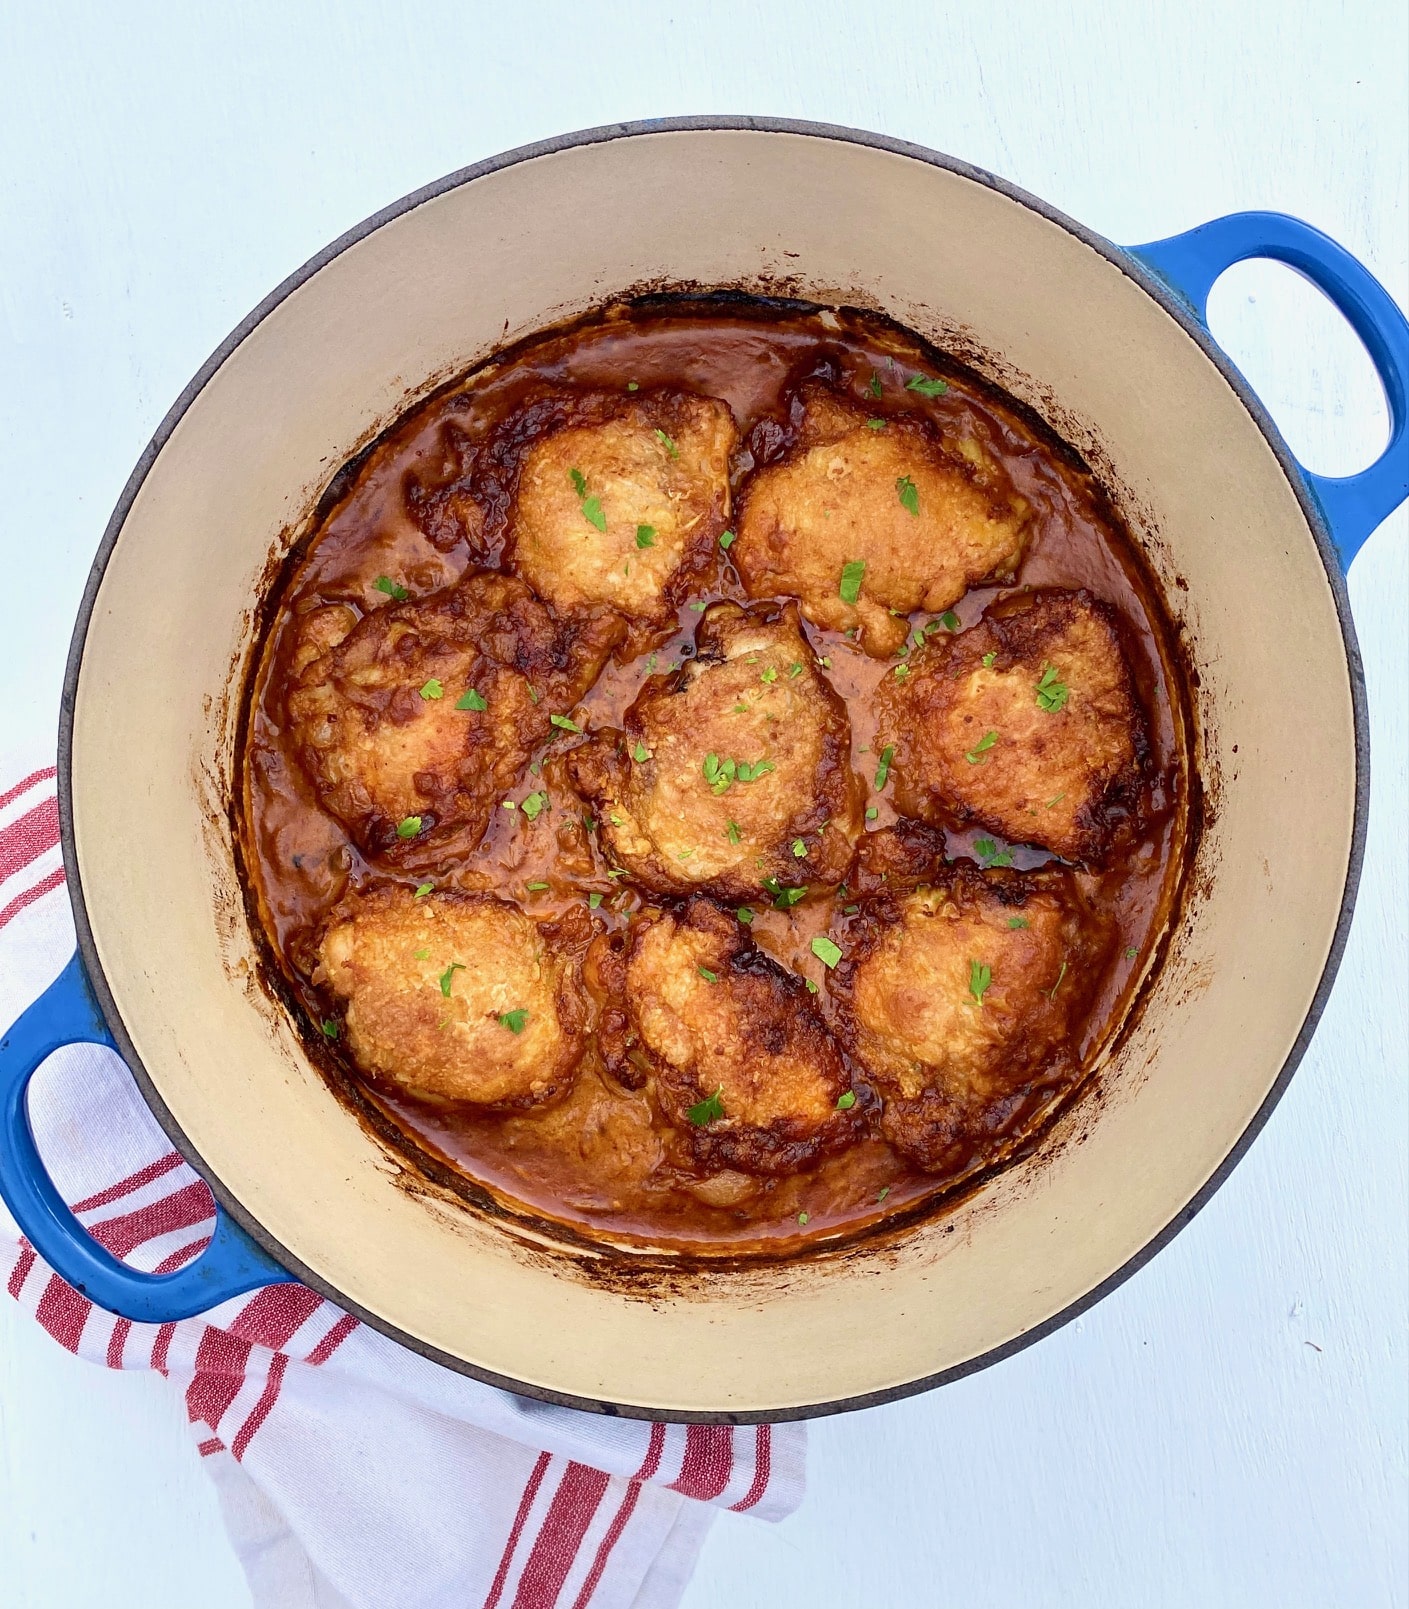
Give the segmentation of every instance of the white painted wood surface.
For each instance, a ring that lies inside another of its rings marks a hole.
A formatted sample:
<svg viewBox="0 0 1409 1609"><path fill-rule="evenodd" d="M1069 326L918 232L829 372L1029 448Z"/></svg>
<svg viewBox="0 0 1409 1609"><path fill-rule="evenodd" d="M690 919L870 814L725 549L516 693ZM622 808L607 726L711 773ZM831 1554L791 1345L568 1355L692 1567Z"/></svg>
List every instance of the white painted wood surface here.
<svg viewBox="0 0 1409 1609"><path fill-rule="evenodd" d="M1052 0L982 6L909 0L850 7L833 0L460 4L32 5L0 0L0 713L4 748L50 740L71 618L96 541L133 461L189 375L250 305L323 243L394 197L466 162L557 131L638 116L742 110L832 120L914 139L994 169L1117 240L1140 242L1242 207L1282 208L1321 225L1367 262L1403 302L1409 270L1407 32L1403 0ZM807 1503L781 1527L728 1518L716 1527L685 1600L689 1609L886 1605L1143 1609L1372 1609L1409 1603L1406 1462L1406 1137L1409 1133L1405 823L1409 805L1409 524L1403 511L1366 545L1350 581L1371 696L1375 784L1360 909L1337 989L1304 1067L1245 1164L1173 1247L1086 1318L1009 1362L928 1397L815 1425ZM157 1379L112 1376L71 1359L0 1299L0 1604L15 1609L247 1609L249 1600L174 1398ZM1385 438L1385 411L1358 347L1316 296L1279 270L1249 264L1215 292L1213 322L1311 467L1344 472L1368 460ZM1288 697L1295 697L1296 638L1288 634Z"/></svg>

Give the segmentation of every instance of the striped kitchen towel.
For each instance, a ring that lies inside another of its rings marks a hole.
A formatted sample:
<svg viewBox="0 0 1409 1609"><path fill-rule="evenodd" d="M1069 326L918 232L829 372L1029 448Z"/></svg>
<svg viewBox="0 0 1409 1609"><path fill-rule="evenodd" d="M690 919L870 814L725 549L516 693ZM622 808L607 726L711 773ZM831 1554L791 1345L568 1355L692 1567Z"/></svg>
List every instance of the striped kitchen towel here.
<svg viewBox="0 0 1409 1609"><path fill-rule="evenodd" d="M678 1603L707 1530L719 1509L775 1520L794 1510L803 1493L804 1427L676 1426L605 1418L523 1399L441 1368L397 1345L298 1284L270 1286L179 1324L135 1324L98 1310L43 1264L0 1206L0 1280L55 1341L80 1358L115 1369L155 1369L183 1393L198 1452L216 1482L227 1524L259 1609L667 1609ZM152 1271L177 1269L201 1249L212 1227L211 1195L152 1118L120 1060L102 1047L74 1046L55 1054L31 1084L30 1110L39 1145L57 1186L96 1239L132 1264ZM8 1024L54 979L73 951L73 933L59 849L54 769L46 766L0 788L0 1022Z"/></svg>

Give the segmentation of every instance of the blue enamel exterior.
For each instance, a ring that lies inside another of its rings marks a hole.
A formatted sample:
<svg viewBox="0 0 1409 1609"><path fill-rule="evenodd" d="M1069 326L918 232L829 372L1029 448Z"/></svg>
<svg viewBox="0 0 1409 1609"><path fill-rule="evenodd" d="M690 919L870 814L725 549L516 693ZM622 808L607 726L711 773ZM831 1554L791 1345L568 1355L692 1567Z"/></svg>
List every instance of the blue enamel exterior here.
<svg viewBox="0 0 1409 1609"><path fill-rule="evenodd" d="M34 1249L70 1284L102 1307L138 1322L163 1322L188 1317L251 1289L296 1277L271 1258L219 1207L213 1241L197 1259L176 1273L152 1276L126 1267L91 1238L66 1206L49 1179L35 1145L26 1110L27 1081L50 1053L69 1043L90 1042L116 1048L76 954L53 985L23 1014L0 1042L0 1194ZM1391 441L1377 462L1356 476L1337 479L1302 471L1346 567L1375 527L1409 495L1409 322L1369 272L1330 238L1305 223L1277 213L1249 212L1226 216L1178 236L1129 249L1132 257L1171 288L1205 324L1207 296L1218 275L1236 262L1255 257L1279 259L1303 274L1335 303L1365 343L1384 385L1392 421Z"/></svg>
<svg viewBox="0 0 1409 1609"><path fill-rule="evenodd" d="M1133 255L1187 302L1205 327L1208 294L1217 278L1233 264L1256 257L1285 262L1323 292L1347 319L1367 349L1383 384L1391 418L1391 439L1378 460L1358 475L1341 478L1326 477L1301 469L1302 477L1320 506L1343 566L1347 568L1371 532L1409 495L1409 321L1370 272L1331 238L1298 219L1274 212L1243 212L1222 217L1179 235L1129 249Z"/></svg>
<svg viewBox="0 0 1409 1609"><path fill-rule="evenodd" d="M158 1276L127 1267L87 1234L50 1181L36 1147L27 1112L26 1090L32 1074L53 1051L72 1043L94 1043L114 1048L114 1042L90 989L79 957L75 955L52 985L23 1014L0 1041L0 1194L31 1245L69 1284L103 1308L137 1322L164 1322L188 1317L259 1286L293 1279L217 1206L215 1234L206 1250L179 1271Z"/></svg>

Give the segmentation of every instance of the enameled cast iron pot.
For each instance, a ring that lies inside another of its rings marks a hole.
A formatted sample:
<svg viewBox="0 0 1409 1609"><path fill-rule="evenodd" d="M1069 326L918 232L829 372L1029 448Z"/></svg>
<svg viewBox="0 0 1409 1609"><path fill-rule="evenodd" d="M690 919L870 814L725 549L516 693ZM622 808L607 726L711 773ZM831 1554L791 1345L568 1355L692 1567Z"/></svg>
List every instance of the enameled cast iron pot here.
<svg viewBox="0 0 1409 1609"><path fill-rule="evenodd" d="M530 147L465 170L396 204L323 251L248 316L184 391L135 470L106 532L81 608L64 696L59 774L64 850L80 955L3 1041L0 1187L29 1240L70 1282L110 1309L143 1321L181 1317L264 1282L296 1276L425 1355L489 1381L560 1402L633 1415L738 1420L818 1413L903 1395L990 1363L1056 1327L1118 1284L1194 1214L1250 1143L1297 1065L1325 1000L1347 930L1364 836L1367 776L1364 692L1341 567L1406 494L1409 325L1371 275L1319 231L1279 214L1243 213L1137 250L1122 250L992 176L923 149L827 126L713 117L609 127ZM1196 677L1197 749L1209 810L1179 928L1128 1031L1100 1073L1101 1100L1080 1102L1041 1148L961 1204L894 1239L770 1268L629 1279L417 1184L330 1093L285 1014L260 987L227 827L240 677L251 645L258 593L334 471L414 398L509 341L633 289L673 284L754 289L882 310L965 358L1039 412L1089 459L1140 539L1181 623ZM84 1234L43 1173L25 1117L24 1084L52 1048L81 1039L117 1046L176 1144L210 1183L221 1209L211 1249L183 1271L157 1278L127 1270ZM1335 301L1369 349L1389 396L1393 441L1372 469L1343 481L1306 474L1203 324L1206 292L1225 267L1255 255L1290 263ZM1296 646L1296 698L1287 697L1288 643Z"/></svg>

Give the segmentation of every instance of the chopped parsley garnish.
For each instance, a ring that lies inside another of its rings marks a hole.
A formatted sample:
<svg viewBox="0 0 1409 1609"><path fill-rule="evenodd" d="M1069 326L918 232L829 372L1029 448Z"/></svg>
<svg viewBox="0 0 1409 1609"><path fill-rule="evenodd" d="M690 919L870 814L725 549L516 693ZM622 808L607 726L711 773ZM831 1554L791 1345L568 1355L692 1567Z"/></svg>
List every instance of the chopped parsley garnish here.
<svg viewBox="0 0 1409 1609"><path fill-rule="evenodd" d="M890 1191L890 1186L884 1186L879 1192L876 1198L878 1204L884 1201Z"/></svg>
<svg viewBox="0 0 1409 1609"><path fill-rule="evenodd" d="M550 886L548 882L542 881L532 881L525 884L526 891L533 892L546 891Z"/></svg>
<svg viewBox="0 0 1409 1609"><path fill-rule="evenodd" d="M1137 946L1127 946L1123 954L1128 961L1136 958L1139 952Z"/></svg>
<svg viewBox="0 0 1409 1609"><path fill-rule="evenodd" d="M746 906L742 906L737 909L736 913L737 919L746 925L752 924L754 918L754 913L750 907Z"/></svg>
<svg viewBox="0 0 1409 1609"><path fill-rule="evenodd" d="M775 667L769 666L764 669L760 674L760 680L767 684L771 684L777 681L777 671Z"/></svg>
<svg viewBox="0 0 1409 1609"><path fill-rule="evenodd" d="M798 1213L797 1220L800 1226L806 1226L810 1220L808 1212L804 1210Z"/></svg>
<svg viewBox="0 0 1409 1609"><path fill-rule="evenodd" d="M847 561L842 569L839 587L839 595L843 602L854 605L858 599L867 564L864 560Z"/></svg>
<svg viewBox="0 0 1409 1609"><path fill-rule="evenodd" d="M695 852L693 848L686 848L678 853L677 859L682 862L692 858Z"/></svg>
<svg viewBox="0 0 1409 1609"><path fill-rule="evenodd" d="M1044 808L1048 809L1052 809L1066 797L1065 791L1055 796L1047 802Z"/></svg>
<svg viewBox="0 0 1409 1609"><path fill-rule="evenodd" d="M719 545L722 549L727 550L731 546L735 539L736 533L731 530L727 530L721 534L719 541Z"/></svg>
<svg viewBox="0 0 1409 1609"><path fill-rule="evenodd" d="M419 696L424 700L441 700L444 691L442 682L436 678L430 678L419 688Z"/></svg>
<svg viewBox="0 0 1409 1609"><path fill-rule="evenodd" d="M607 527L606 517L598 497L593 496L582 499L581 511L585 519L592 525L601 532L605 532Z"/></svg>
<svg viewBox="0 0 1409 1609"><path fill-rule="evenodd" d="M727 824L726 831L726 835L730 844L738 844L741 840L741 832L736 822L730 820Z"/></svg>
<svg viewBox="0 0 1409 1609"><path fill-rule="evenodd" d="M413 958L419 961L427 961L430 957L430 948L422 947L413 952Z"/></svg>
<svg viewBox="0 0 1409 1609"><path fill-rule="evenodd" d="M867 820L874 820L878 818L879 812L877 807L871 806L866 809L865 816Z"/></svg>
<svg viewBox="0 0 1409 1609"><path fill-rule="evenodd" d="M655 436L665 448L672 459L678 458L678 450L674 441L664 430L658 428L653 431Z"/></svg>
<svg viewBox="0 0 1409 1609"><path fill-rule="evenodd" d="M803 672L803 664L794 662L789 668L788 674L790 679L795 678Z"/></svg>
<svg viewBox="0 0 1409 1609"><path fill-rule="evenodd" d="M624 822L623 818L614 812L609 812L609 819L614 826L622 826Z"/></svg>
<svg viewBox="0 0 1409 1609"><path fill-rule="evenodd" d="M741 701L732 706L731 713L747 713L750 707L746 702Z"/></svg>
<svg viewBox="0 0 1409 1609"><path fill-rule="evenodd" d="M702 774L716 796L722 795L737 778L738 761L731 759L722 759L715 753L711 752L706 755L702 764Z"/></svg>
<svg viewBox="0 0 1409 1609"><path fill-rule="evenodd" d="M990 966L970 959L969 968L969 992L978 1004L982 1006L984 995L990 987L992 974Z"/></svg>
<svg viewBox="0 0 1409 1609"><path fill-rule="evenodd" d="M808 978L803 980L806 987L809 992L815 995L819 993L818 986L813 979Z"/></svg>
<svg viewBox="0 0 1409 1609"><path fill-rule="evenodd" d="M1019 916L1017 917L1009 917L1007 925L1010 930L1025 929L1029 927L1029 922L1027 918Z"/></svg>
<svg viewBox="0 0 1409 1609"><path fill-rule="evenodd" d="M835 942L825 935L820 935L813 938L810 946L813 954L829 969L834 968L841 959L842 952L840 948Z"/></svg>
<svg viewBox="0 0 1409 1609"><path fill-rule="evenodd" d="M791 887L782 886L776 877L770 877L762 879L762 885L772 897L776 909L788 909L795 905L805 897L808 891L807 886Z"/></svg>
<svg viewBox="0 0 1409 1609"><path fill-rule="evenodd" d="M741 761L736 762L736 769L737 779L741 782L749 782L757 779L768 772L775 770L774 763L761 759L751 764Z"/></svg>
<svg viewBox="0 0 1409 1609"><path fill-rule="evenodd" d="M791 852L795 858L801 859L806 857L807 851L805 841L801 838L796 838L791 845Z"/></svg>
<svg viewBox="0 0 1409 1609"><path fill-rule="evenodd" d="M1060 680L1056 667L1050 664L1044 664L1041 676L1036 685L1036 698L1039 707L1048 712L1060 712L1066 704L1069 696L1069 690L1066 684Z"/></svg>
<svg viewBox="0 0 1409 1609"><path fill-rule="evenodd" d="M992 668L997 656L996 651L991 651L982 656L982 663L985 668Z"/></svg>
<svg viewBox="0 0 1409 1609"><path fill-rule="evenodd" d="M547 793L542 791L536 791L527 796L521 803L519 807L530 822L535 820L547 804Z"/></svg>
<svg viewBox="0 0 1409 1609"><path fill-rule="evenodd" d="M572 485L577 496L581 498L586 497L587 483L585 478L580 470L573 468L569 472Z"/></svg>
<svg viewBox="0 0 1409 1609"><path fill-rule="evenodd" d="M517 1008L498 1015L499 1024L516 1035L522 1033L529 1014L525 1008Z"/></svg>
<svg viewBox="0 0 1409 1609"><path fill-rule="evenodd" d="M1010 849L999 851L994 840L986 837L976 840L973 846L974 852L984 869L1009 866L1013 865L1013 855Z"/></svg>
<svg viewBox="0 0 1409 1609"><path fill-rule="evenodd" d="M1054 1000L1056 994L1068 970L1068 964L1066 960L1062 960L1056 980L1050 990L1046 992L1049 1000Z"/></svg>
<svg viewBox="0 0 1409 1609"><path fill-rule="evenodd" d="M972 765L983 763L980 757L994 747L998 739L997 731L990 730L979 741L972 750L965 753L966 761Z"/></svg>
<svg viewBox="0 0 1409 1609"><path fill-rule="evenodd" d="M878 374L872 370L868 384L868 389L871 395L875 397L881 396L882 392L882 384Z"/></svg>
<svg viewBox="0 0 1409 1609"><path fill-rule="evenodd" d="M906 382L906 389L917 393L927 398L931 398L944 394L948 389L947 383L940 379L933 379L917 374Z"/></svg>
<svg viewBox="0 0 1409 1609"><path fill-rule="evenodd" d="M402 585L384 575L380 575L373 584L375 589L382 592L397 602L404 601L410 597L409 591Z"/></svg>
<svg viewBox="0 0 1409 1609"><path fill-rule="evenodd" d="M918 489L910 476L906 475L898 478L896 482L897 496L902 506L913 516L918 517L919 511L919 498Z"/></svg>
<svg viewBox="0 0 1409 1609"><path fill-rule="evenodd" d="M843 914L852 915L857 914L860 909L860 904L853 903L843 906Z"/></svg>
<svg viewBox="0 0 1409 1609"><path fill-rule="evenodd" d="M939 616L939 624L949 632L954 633L960 631L960 621L958 616L950 609Z"/></svg>
<svg viewBox="0 0 1409 1609"><path fill-rule="evenodd" d="M908 675L910 671L910 665L902 663L894 668L893 674L897 680L902 679Z"/></svg>
<svg viewBox="0 0 1409 1609"><path fill-rule="evenodd" d="M856 1104L857 1097L853 1091L847 1090L838 1097L835 1109L844 1111L849 1110Z"/></svg>
<svg viewBox="0 0 1409 1609"><path fill-rule="evenodd" d="M693 612L702 613L709 607L708 600L697 600L689 602L688 606Z"/></svg>
<svg viewBox="0 0 1409 1609"><path fill-rule="evenodd" d="M322 1021L320 1026L324 1036L335 1041L339 1035L339 1024L335 1019L329 1018Z"/></svg>
<svg viewBox="0 0 1409 1609"><path fill-rule="evenodd" d="M440 975L439 982L440 991L444 997L449 998L451 994L451 990L454 973L459 970L465 970L464 965L460 963L451 963L444 972Z"/></svg>
<svg viewBox="0 0 1409 1609"><path fill-rule="evenodd" d="M879 763L875 774L874 785L877 791L883 790L886 785L890 771L894 750L894 745L887 745L882 749L879 759Z"/></svg>
<svg viewBox="0 0 1409 1609"><path fill-rule="evenodd" d="M412 838L419 834L422 828L422 817L417 815L407 817L398 822L396 829L397 837L404 840Z"/></svg>
<svg viewBox="0 0 1409 1609"><path fill-rule="evenodd" d="M697 968L699 975L706 981L710 983L717 983L718 979L718 974L700 963Z"/></svg>
<svg viewBox="0 0 1409 1609"><path fill-rule="evenodd" d="M583 729L569 718L558 714L554 714L549 717L551 725L567 732L580 735Z"/></svg>
<svg viewBox="0 0 1409 1609"><path fill-rule="evenodd" d="M711 1122L721 1119L724 1115L722 1100L722 1085L713 1094L687 1110L686 1115L689 1122L696 1126L702 1127Z"/></svg>
<svg viewBox="0 0 1409 1609"><path fill-rule="evenodd" d="M656 529L648 524L639 524L636 533L636 545L638 549L646 549L655 546Z"/></svg>
<svg viewBox="0 0 1409 1609"><path fill-rule="evenodd" d="M424 882L417 886L413 894L413 899L419 900L423 898L433 891L433 884L429 882Z"/></svg>
<svg viewBox="0 0 1409 1609"><path fill-rule="evenodd" d="M643 764L651 758L651 751L645 746L644 742L638 739L632 751L632 758L639 764Z"/></svg>
<svg viewBox="0 0 1409 1609"><path fill-rule="evenodd" d="M539 701L539 693L533 685L529 682L527 689L532 703L536 705Z"/></svg>
<svg viewBox="0 0 1409 1609"><path fill-rule="evenodd" d="M875 431L883 430L886 426L887 422L884 418L877 417L866 420L866 428Z"/></svg>
<svg viewBox="0 0 1409 1609"><path fill-rule="evenodd" d="M457 700L455 706L456 710L483 711L487 709L487 702L481 694L474 688L470 688Z"/></svg>
<svg viewBox="0 0 1409 1609"><path fill-rule="evenodd" d="M589 892L588 901L590 910L599 908L602 902L603 896L600 891Z"/></svg>

